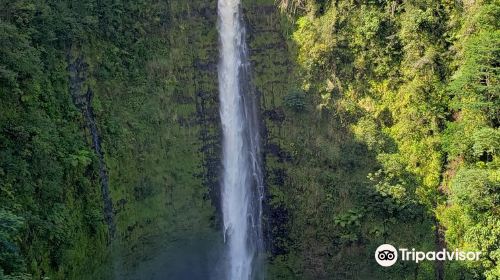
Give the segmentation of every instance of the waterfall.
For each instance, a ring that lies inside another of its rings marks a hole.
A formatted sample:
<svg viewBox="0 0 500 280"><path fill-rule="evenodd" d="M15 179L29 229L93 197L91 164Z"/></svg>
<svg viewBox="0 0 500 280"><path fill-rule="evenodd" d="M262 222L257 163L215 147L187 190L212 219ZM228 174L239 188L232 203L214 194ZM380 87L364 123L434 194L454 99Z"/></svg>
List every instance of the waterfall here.
<svg viewBox="0 0 500 280"><path fill-rule="evenodd" d="M223 131L223 171L222 175L221 194L225 244L227 249L227 280L243 280L263 278L261 269L262 263L263 242L261 222L262 216L262 203L264 191L261 163L258 104L255 92L250 85L249 65L245 41L245 30L241 14L240 0L218 0L218 12L219 18L218 27L220 39L220 58L218 70L220 102L220 113Z"/></svg>

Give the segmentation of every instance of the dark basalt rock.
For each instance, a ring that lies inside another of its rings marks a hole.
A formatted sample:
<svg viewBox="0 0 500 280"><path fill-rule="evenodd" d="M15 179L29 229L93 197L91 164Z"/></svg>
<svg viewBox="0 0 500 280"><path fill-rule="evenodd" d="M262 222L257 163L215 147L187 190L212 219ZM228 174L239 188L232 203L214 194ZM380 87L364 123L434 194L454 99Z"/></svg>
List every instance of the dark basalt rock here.
<svg viewBox="0 0 500 280"><path fill-rule="evenodd" d="M87 78L88 65L84 60L82 56L79 56L74 60L68 52L68 58L69 64L68 68L69 74L70 93L74 104L81 112L84 118L85 125L91 137L91 145L98 159L99 165L99 174L101 185L101 190L103 203L104 219L108 227L110 237L113 239L116 231L116 226L114 222L114 214L112 201L109 188L109 178L107 169L101 144L101 138L92 106L93 91L87 85L86 90L84 84Z"/></svg>

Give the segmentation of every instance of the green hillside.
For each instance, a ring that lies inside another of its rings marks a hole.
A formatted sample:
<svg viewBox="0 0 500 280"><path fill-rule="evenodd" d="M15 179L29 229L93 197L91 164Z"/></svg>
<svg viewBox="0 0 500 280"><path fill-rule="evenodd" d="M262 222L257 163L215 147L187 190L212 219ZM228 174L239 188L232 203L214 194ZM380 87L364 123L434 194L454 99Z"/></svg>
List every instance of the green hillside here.
<svg viewBox="0 0 500 280"><path fill-rule="evenodd" d="M267 257L267 279L500 279L500 100L499 76L500 56L500 1L396 0L337 1L329 0L242 0L252 74L252 84L259 97L266 193L263 219ZM0 279L123 279L137 272L142 263L188 239L222 243L220 197L221 150L222 132L219 113L217 69L218 59L217 0L124 1L116 0L49 1L0 0ZM451 250L482 251L480 262L399 262L388 270L379 266L373 257L375 249L383 243L426 251Z"/></svg>

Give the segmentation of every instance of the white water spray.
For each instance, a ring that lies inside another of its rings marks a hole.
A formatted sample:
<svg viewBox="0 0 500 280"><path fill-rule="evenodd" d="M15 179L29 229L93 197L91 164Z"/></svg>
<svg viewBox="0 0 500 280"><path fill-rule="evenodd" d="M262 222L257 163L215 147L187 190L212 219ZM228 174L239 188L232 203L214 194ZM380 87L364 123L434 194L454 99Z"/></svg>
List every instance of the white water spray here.
<svg viewBox="0 0 500 280"><path fill-rule="evenodd" d="M248 62L245 41L245 32L241 15L240 0L218 0L220 46L219 79L220 105L220 113L223 131L223 172L221 197L224 227L224 239L227 246L228 267L226 277L231 280L245 280L262 278L260 266L261 260L260 255L263 247L261 223L262 211L263 187L262 173L260 169L260 138L259 134L256 96L249 85Z"/></svg>

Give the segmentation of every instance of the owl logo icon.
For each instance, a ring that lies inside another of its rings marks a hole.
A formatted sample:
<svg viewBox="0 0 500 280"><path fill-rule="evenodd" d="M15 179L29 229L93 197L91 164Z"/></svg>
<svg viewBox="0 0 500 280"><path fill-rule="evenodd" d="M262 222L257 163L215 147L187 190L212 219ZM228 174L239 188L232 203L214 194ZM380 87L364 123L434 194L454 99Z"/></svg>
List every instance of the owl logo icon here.
<svg viewBox="0 0 500 280"><path fill-rule="evenodd" d="M389 267L393 265L397 262L398 255L397 253L397 249L393 246L389 244L383 244L378 247L375 253L375 259L379 265L386 267Z"/></svg>

